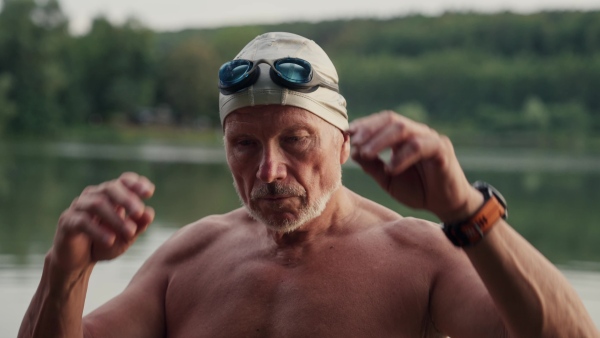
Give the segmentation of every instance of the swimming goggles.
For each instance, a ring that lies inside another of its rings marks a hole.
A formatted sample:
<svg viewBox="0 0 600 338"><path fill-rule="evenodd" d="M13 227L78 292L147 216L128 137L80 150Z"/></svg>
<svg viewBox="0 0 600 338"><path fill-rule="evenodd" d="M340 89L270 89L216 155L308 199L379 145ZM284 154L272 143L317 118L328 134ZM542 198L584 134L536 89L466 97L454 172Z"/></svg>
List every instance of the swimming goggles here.
<svg viewBox="0 0 600 338"><path fill-rule="evenodd" d="M260 76L260 69L259 64L264 63L270 65L270 76L272 81L281 86L295 91L306 92L311 92L315 90L320 86L339 92L339 88L337 84L328 82L316 73L309 62L299 58L286 57L281 59L271 60L261 59L253 61L242 59L237 59L227 62L220 67L219 72L219 88L222 94L227 95L233 94L254 84Z"/></svg>

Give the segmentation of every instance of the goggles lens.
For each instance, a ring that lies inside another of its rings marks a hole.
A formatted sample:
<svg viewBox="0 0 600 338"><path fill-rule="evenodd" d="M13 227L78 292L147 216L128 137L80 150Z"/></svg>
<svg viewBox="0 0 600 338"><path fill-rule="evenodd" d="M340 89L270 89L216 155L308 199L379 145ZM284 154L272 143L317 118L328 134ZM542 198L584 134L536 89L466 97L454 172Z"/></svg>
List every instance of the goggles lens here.
<svg viewBox="0 0 600 338"><path fill-rule="evenodd" d="M300 59L285 58L287 59L277 60L274 65L280 76L286 80L295 83L307 83L311 81L312 77L312 69L311 64L304 60Z"/></svg>
<svg viewBox="0 0 600 338"><path fill-rule="evenodd" d="M245 60L233 60L222 65L219 71L219 78L222 85L227 86L231 86L237 84L248 76L250 71L252 67L252 62Z"/></svg>

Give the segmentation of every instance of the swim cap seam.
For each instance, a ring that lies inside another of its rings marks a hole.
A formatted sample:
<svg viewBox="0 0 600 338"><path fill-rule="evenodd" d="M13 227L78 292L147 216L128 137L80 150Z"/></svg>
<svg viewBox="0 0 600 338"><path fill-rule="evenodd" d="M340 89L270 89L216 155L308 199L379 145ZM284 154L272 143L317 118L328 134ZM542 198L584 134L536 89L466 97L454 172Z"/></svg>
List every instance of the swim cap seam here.
<svg viewBox="0 0 600 338"><path fill-rule="evenodd" d="M254 86L250 86L247 94L250 98L250 106L254 106L255 105L254 94Z"/></svg>
<svg viewBox="0 0 600 338"><path fill-rule="evenodd" d="M281 103L282 105L286 105L286 101L289 90L286 88L282 88L281 93Z"/></svg>

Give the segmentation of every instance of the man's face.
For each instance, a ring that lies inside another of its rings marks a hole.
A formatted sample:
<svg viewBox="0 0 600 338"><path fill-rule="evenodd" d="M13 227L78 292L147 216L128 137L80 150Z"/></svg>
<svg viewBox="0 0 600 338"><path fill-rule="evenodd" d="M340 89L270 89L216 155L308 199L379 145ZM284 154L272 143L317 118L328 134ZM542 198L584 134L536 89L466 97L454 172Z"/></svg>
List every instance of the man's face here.
<svg viewBox="0 0 600 338"><path fill-rule="evenodd" d="M234 178L234 184L240 198L252 216L274 230L280 232L291 232L318 216L322 213L334 191L341 185L341 165L347 158L347 151L343 151L347 141L341 131L313 114L303 109L289 106L270 105L242 108L229 115L225 122L225 144L228 163Z"/></svg>

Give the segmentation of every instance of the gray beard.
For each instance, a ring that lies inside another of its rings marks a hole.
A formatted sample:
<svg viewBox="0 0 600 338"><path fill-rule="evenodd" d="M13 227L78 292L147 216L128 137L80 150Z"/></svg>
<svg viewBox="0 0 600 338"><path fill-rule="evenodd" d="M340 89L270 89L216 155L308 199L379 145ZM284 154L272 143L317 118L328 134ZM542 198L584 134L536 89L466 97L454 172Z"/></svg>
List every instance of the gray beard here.
<svg viewBox="0 0 600 338"><path fill-rule="evenodd" d="M250 216L254 219L262 223L270 229L280 233L291 233L310 221L318 217L322 214L333 194L341 185L341 180L336 180L336 183L330 187L319 197L309 204L306 195L306 191L300 187L289 187L276 184L270 184L264 185L251 192L251 199L254 200L261 197L280 194L286 194L300 197L302 202L296 219L287 219L279 221L274 219L270 219L261 214L259 210L255 210L242 199L238 186L234 180L233 184L235 188L241 203L247 210Z"/></svg>

